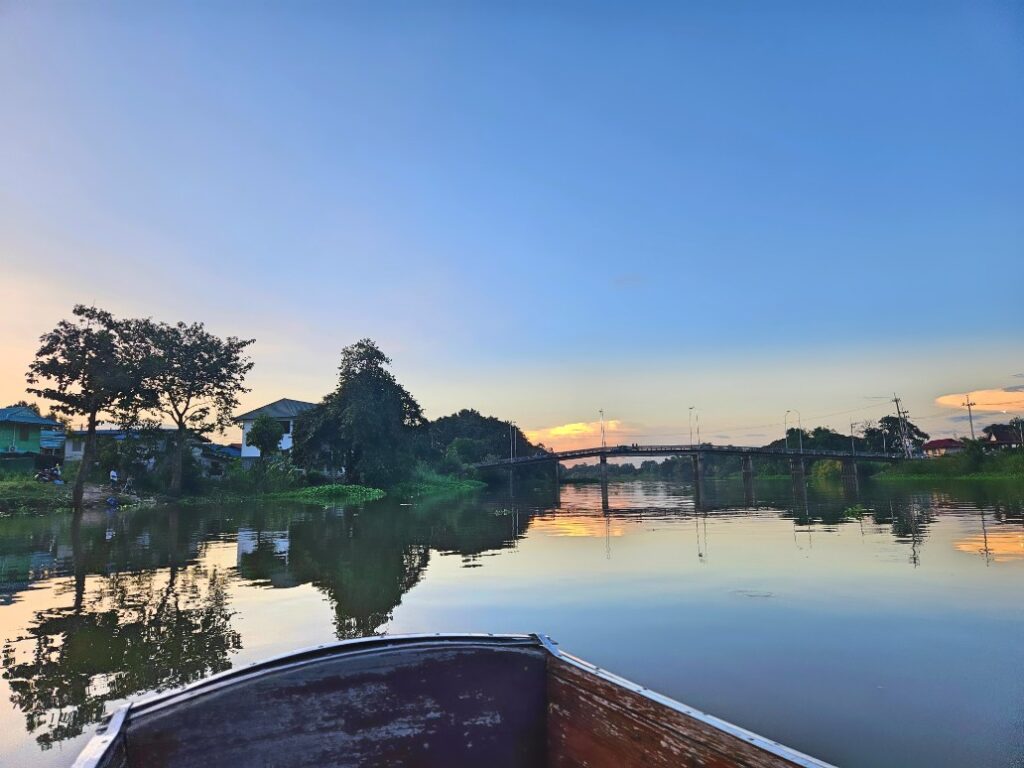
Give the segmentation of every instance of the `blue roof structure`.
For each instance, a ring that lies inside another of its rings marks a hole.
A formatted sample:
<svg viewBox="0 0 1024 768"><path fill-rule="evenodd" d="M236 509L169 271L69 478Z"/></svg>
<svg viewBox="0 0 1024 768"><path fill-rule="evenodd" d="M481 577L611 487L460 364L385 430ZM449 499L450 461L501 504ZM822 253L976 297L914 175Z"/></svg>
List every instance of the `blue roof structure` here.
<svg viewBox="0 0 1024 768"><path fill-rule="evenodd" d="M42 417L37 414L30 408L23 406L12 406L8 407L0 408L0 422L35 425L51 427L60 427L59 423L53 420Z"/></svg>

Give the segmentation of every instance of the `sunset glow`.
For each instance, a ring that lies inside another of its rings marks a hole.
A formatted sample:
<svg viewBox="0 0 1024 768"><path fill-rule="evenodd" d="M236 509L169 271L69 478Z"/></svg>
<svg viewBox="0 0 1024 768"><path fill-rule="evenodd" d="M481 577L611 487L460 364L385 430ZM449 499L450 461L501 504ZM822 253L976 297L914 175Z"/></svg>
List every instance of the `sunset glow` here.
<svg viewBox="0 0 1024 768"><path fill-rule="evenodd" d="M1018 391L1012 388L1005 389L988 389L971 391L969 395L975 411L995 412L1011 412L1024 410L1024 391ZM965 408L967 393L942 395L934 401L941 406L951 408Z"/></svg>

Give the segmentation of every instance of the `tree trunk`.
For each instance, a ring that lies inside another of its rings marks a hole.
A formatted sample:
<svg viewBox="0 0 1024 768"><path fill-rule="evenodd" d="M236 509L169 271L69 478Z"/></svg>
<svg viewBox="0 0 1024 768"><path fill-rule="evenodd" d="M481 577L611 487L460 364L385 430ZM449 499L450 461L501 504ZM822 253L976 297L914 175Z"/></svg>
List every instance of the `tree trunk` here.
<svg viewBox="0 0 1024 768"><path fill-rule="evenodd" d="M176 442L172 467L171 481L169 490L172 495L180 495L182 491L183 472L184 456L186 444L186 431L180 424L176 436Z"/></svg>
<svg viewBox="0 0 1024 768"><path fill-rule="evenodd" d="M84 493L84 485L89 471L94 460L95 450L97 419L97 414L93 412L88 415L87 430L82 458L75 480L72 493L72 507L75 514L80 514L82 510L82 504Z"/></svg>

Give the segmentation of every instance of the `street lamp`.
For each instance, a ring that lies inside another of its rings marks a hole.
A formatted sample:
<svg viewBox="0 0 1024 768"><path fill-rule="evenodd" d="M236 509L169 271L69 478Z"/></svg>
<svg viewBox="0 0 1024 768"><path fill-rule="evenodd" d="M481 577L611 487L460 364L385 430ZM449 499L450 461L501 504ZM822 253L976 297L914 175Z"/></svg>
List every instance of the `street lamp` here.
<svg viewBox="0 0 1024 768"><path fill-rule="evenodd" d="M788 451L789 450L788 429L788 415L790 412L790 410L786 410L784 417L784 430L785 446L785 450Z"/></svg>
<svg viewBox="0 0 1024 768"><path fill-rule="evenodd" d="M514 421L510 421L509 424L510 455L510 463L514 458Z"/></svg>
<svg viewBox="0 0 1024 768"><path fill-rule="evenodd" d="M797 414L798 420L799 446L799 451L802 455L803 451L802 438L802 423L800 411L796 409L790 409L792 410L787 410L786 414L793 412ZM788 449L788 428L787 430L787 451Z"/></svg>
<svg viewBox="0 0 1024 768"><path fill-rule="evenodd" d="M604 413L603 409L599 409L600 419L600 423L601 445L602 449L606 448L606 437L605 426Z"/></svg>
<svg viewBox="0 0 1024 768"><path fill-rule="evenodd" d="M691 450L693 447L693 418L694 406L689 406L688 414L689 432L689 441Z"/></svg>

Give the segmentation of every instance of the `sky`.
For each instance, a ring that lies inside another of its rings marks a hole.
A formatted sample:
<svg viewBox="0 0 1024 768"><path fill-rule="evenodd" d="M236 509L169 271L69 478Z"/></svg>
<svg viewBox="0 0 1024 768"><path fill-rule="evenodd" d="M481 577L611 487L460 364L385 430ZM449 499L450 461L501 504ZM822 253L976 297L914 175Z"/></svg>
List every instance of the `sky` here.
<svg viewBox="0 0 1024 768"><path fill-rule="evenodd" d="M0 1L0 367L0 402L24 398L24 372L42 334L82 302L124 315L204 322L213 332L256 339L244 410L284 397L316 401L334 386L340 348L369 335L393 358L395 372L433 419L467 406L512 421L554 447L594 443L602 409L615 442L685 442L695 417L705 440L753 445L779 438L788 419L849 430L849 423L892 413L895 392L922 428L936 436L968 434L962 395L972 391L982 424L1024 411L1024 8L1013 2L761 3L70 3Z"/></svg>

